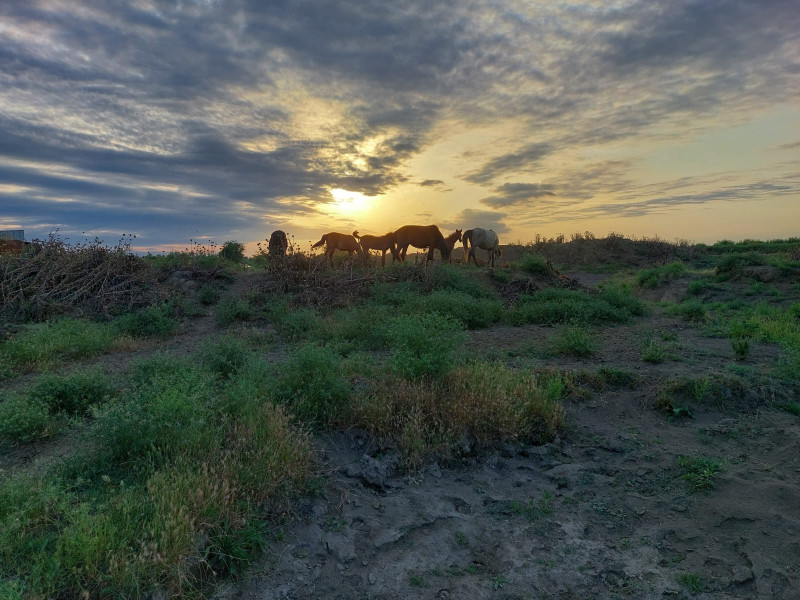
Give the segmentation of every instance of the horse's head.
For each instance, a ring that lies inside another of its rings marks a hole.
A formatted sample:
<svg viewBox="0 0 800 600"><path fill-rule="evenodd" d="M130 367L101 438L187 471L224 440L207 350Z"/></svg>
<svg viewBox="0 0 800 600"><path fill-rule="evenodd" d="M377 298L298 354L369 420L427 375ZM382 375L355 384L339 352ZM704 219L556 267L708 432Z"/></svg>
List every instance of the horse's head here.
<svg viewBox="0 0 800 600"><path fill-rule="evenodd" d="M456 241L462 241L462 229L456 229L455 233L457 234Z"/></svg>

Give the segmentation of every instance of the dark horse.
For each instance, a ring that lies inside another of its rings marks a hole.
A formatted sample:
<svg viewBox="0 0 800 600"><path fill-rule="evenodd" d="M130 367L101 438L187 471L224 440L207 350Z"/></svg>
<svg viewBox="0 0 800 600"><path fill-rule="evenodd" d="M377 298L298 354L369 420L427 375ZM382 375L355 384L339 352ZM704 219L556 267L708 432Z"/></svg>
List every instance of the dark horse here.
<svg viewBox="0 0 800 600"><path fill-rule="evenodd" d="M363 256L363 251L353 235L334 232L323 235L320 241L311 246L316 248L326 244L326 249L325 253L328 257L332 267L333 262L333 253L337 250L347 251L352 258L353 252L357 252L359 256Z"/></svg>
<svg viewBox="0 0 800 600"><path fill-rule="evenodd" d="M370 250L375 250L382 251L382 266L385 266L385 258L387 250L392 252L393 261L400 261L397 253L397 249L395 241L394 232L390 232L382 236L367 235L359 236L358 231L354 231L352 235L357 239L365 255L368 255Z"/></svg>
<svg viewBox="0 0 800 600"><path fill-rule="evenodd" d="M422 249L428 248L427 260L432 260L435 248L439 250L444 261L448 260L450 255L450 249L446 243L445 239L436 225L421 226L415 225L408 225L400 228L394 232L395 240L401 258L404 262L407 251L409 245Z"/></svg>
<svg viewBox="0 0 800 600"><path fill-rule="evenodd" d="M285 232L281 230L277 230L271 233L269 241L268 248L270 256L283 256L286 254L288 247L288 240Z"/></svg>

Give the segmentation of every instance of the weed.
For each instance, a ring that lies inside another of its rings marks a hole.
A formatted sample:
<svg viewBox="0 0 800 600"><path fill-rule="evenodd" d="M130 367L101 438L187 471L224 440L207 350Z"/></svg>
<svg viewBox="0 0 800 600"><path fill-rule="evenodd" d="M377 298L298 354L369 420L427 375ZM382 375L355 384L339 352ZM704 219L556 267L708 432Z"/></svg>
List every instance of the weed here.
<svg viewBox="0 0 800 600"><path fill-rule="evenodd" d="M666 352L663 346L654 340L651 339L644 345L641 359L644 361L656 364L664 361L666 357Z"/></svg>
<svg viewBox="0 0 800 600"><path fill-rule="evenodd" d="M703 293L707 290L711 288L713 284L710 280L703 278L697 279L690 282L687 287L687 295L697 296Z"/></svg>
<svg viewBox="0 0 800 600"><path fill-rule="evenodd" d="M704 322L707 317L707 307L700 301L696 299L690 299L678 304L673 305L667 309L668 313L674 316L680 316L689 321L698 322Z"/></svg>
<svg viewBox="0 0 800 600"><path fill-rule="evenodd" d="M513 325L522 325L527 323L550 324L573 322L583 324L602 323L617 323L629 321L632 316L644 314L645 309L643 303L630 294L626 289L617 287L610 287L593 296L580 291L551 288L540 291L533 295L520 295L516 303L506 312L505 319Z"/></svg>
<svg viewBox="0 0 800 600"><path fill-rule="evenodd" d="M225 326L230 324L237 320L248 320L254 315L254 311L248 302L242 300L237 298L228 298L219 303L216 308L216 320L218 325Z"/></svg>
<svg viewBox="0 0 800 600"><path fill-rule="evenodd" d="M705 585L701 576L695 573L690 572L688 573L680 573L676 575L676 581L687 589L691 593L699 593L703 591Z"/></svg>
<svg viewBox="0 0 800 600"><path fill-rule="evenodd" d="M393 349L393 367L395 372L406 378L418 380L426 377L436 379L441 377L455 365L456 360L455 351L467 337L461 332L462 324L453 318L435 313L424 313L410 315L401 315L389 321L386 328L386 333Z"/></svg>
<svg viewBox="0 0 800 600"><path fill-rule="evenodd" d="M220 295L219 289L215 286L208 284L204 284L198 291L197 297L199 302L204 305L211 305L215 304L219 301Z"/></svg>
<svg viewBox="0 0 800 600"><path fill-rule="evenodd" d="M686 267L682 262L678 261L666 265L640 271L637 275L636 282L640 287L655 288L686 273Z"/></svg>
<svg viewBox="0 0 800 600"><path fill-rule="evenodd" d="M780 408L796 416L800 417L800 403L796 401L791 401L791 402L780 405Z"/></svg>
<svg viewBox="0 0 800 600"><path fill-rule="evenodd" d="M294 341L306 338L314 337L322 328L322 320L316 311L308 308L297 308L295 309L287 309L272 315L272 320L279 334L286 339Z"/></svg>
<svg viewBox="0 0 800 600"><path fill-rule="evenodd" d="M9 395L0 404L0 439L23 443L30 442L39 437L45 437L51 431L52 423L46 403L20 395Z"/></svg>
<svg viewBox="0 0 800 600"><path fill-rule="evenodd" d="M742 361L746 359L749 353L750 349L750 344L748 338L735 338L731 340L731 343L735 358L738 361Z"/></svg>
<svg viewBox="0 0 800 600"><path fill-rule="evenodd" d="M543 255L535 253L525 253L515 265L522 270L534 275L547 276L552 275L552 268L548 265L547 260Z"/></svg>
<svg viewBox="0 0 800 600"><path fill-rule="evenodd" d="M700 456L689 457L679 455L677 458L678 465L684 471L681 477L689 483L689 492L693 493L701 491L707 491L713 488L715 484L713 476L721 470L722 464L719 460Z"/></svg>
<svg viewBox="0 0 800 600"><path fill-rule="evenodd" d="M583 357L591 355L594 351L594 345L590 335L585 328L578 325L571 325L562 329L553 346L555 352L562 355Z"/></svg>
<svg viewBox="0 0 800 600"><path fill-rule="evenodd" d="M122 334L137 337L157 337L165 338L170 336L176 328L177 324L174 319L174 311L171 305L166 303L161 305L148 307L134 313L127 313L116 318L113 323L116 329Z"/></svg>
<svg viewBox="0 0 800 600"><path fill-rule="evenodd" d="M225 335L207 340L202 344L199 350L199 355L201 363L214 373L223 378L230 377L237 373L248 361L252 354L243 341L231 335Z"/></svg>
<svg viewBox="0 0 800 600"><path fill-rule="evenodd" d="M43 375L30 390L27 395L31 401L43 403L48 409L51 414L62 412L72 415L86 415L90 406L103 404L117 393L104 374L98 370L89 370L74 373L66 376L50 375Z"/></svg>

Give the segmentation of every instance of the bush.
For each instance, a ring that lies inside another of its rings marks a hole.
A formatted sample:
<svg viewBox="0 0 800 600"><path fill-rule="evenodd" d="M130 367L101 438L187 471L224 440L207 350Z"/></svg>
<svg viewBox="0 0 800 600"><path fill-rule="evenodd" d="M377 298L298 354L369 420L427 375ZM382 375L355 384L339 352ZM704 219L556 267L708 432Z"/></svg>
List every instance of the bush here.
<svg viewBox="0 0 800 600"><path fill-rule="evenodd" d="M707 307L700 301L695 299L691 299L668 308L667 312L675 316L682 316L685 320L697 322L704 322L707 317Z"/></svg>
<svg viewBox="0 0 800 600"><path fill-rule="evenodd" d="M373 302L369 302L361 306L345 308L337 311L331 316L326 325L328 334L331 339L340 342L348 342L366 350L378 350L384 348L390 340L384 323L389 319L390 310L386 306L382 306Z"/></svg>
<svg viewBox="0 0 800 600"><path fill-rule="evenodd" d="M485 298L476 298L464 292L449 290L438 290L426 295L414 296L403 309L410 313L428 312L451 316L457 319L470 329L483 328L490 326L501 318L503 311L501 300Z"/></svg>
<svg viewBox="0 0 800 600"><path fill-rule="evenodd" d="M244 259L244 244L234 241L227 241L219 251L219 256L236 263L241 263Z"/></svg>
<svg viewBox="0 0 800 600"><path fill-rule="evenodd" d="M515 263L515 266L533 275L548 276L552 274L552 268L548 265L547 260L543 255L536 253L526 253L521 257L519 261Z"/></svg>
<svg viewBox="0 0 800 600"><path fill-rule="evenodd" d="M47 405L42 401L18 395L11 395L0 403L0 438L13 442L19 442L26 443L48 434L51 422Z"/></svg>
<svg viewBox="0 0 800 600"><path fill-rule="evenodd" d="M134 313L128 313L115 318L113 324L120 333L136 337L156 337L167 338L175 331L177 324L174 318L174 311L171 305L167 304L156 306L151 306Z"/></svg>
<svg viewBox="0 0 800 600"><path fill-rule="evenodd" d="M575 325L571 325L562 329L554 342L553 347L556 353L568 356L574 356L583 357L591 355L594 351L594 345L591 339L591 335L583 327Z"/></svg>
<svg viewBox="0 0 800 600"><path fill-rule="evenodd" d="M466 339L461 322L451 317L433 313L420 313L422 314L401 315L388 322L386 331L393 353L393 367L396 373L411 379L420 379L426 377L439 378L453 367L456 360L455 351Z"/></svg>
<svg viewBox="0 0 800 600"><path fill-rule="evenodd" d="M666 351L659 343L651 339L644 346L642 354L642 360L646 362L654 363L654 364L663 362L666 357Z"/></svg>
<svg viewBox="0 0 800 600"><path fill-rule="evenodd" d="M678 261L665 265L649 269L641 270L637 275L637 285L644 287L653 289L686 273L686 268L683 262Z"/></svg>
<svg viewBox="0 0 800 600"><path fill-rule="evenodd" d="M230 324L237 320L248 320L253 316L254 312L249 303L237 298L230 298L218 303L216 310L216 320L218 325L225 326Z"/></svg>
<svg viewBox="0 0 800 600"><path fill-rule="evenodd" d="M308 343L301 346L289 354L286 360L281 366L275 390L276 397L279 401L288 405L292 413L302 420L315 425L323 425L334 422L340 417L349 397L350 391L348 382L343 378L341 370L341 357L329 348Z"/></svg>
<svg viewBox="0 0 800 600"><path fill-rule="evenodd" d="M736 361L741 361L746 359L749 353L750 347L749 340L746 338L735 338L731 340L732 347Z"/></svg>
<svg viewBox="0 0 800 600"><path fill-rule="evenodd" d="M284 310L274 311L271 318L279 334L287 340L298 340L308 337L312 337L322 329L323 323L317 312L315 310L307 308L287 308Z"/></svg>
<svg viewBox="0 0 800 600"><path fill-rule="evenodd" d="M745 268L749 266L757 266L765 264L765 260L761 255L754 252L745 252L737 254L729 254L721 259L716 268L716 276L719 281L723 281L740 278Z"/></svg>
<svg viewBox="0 0 800 600"><path fill-rule="evenodd" d="M62 412L72 415L86 415L90 406L102 404L116 395L116 390L110 383L107 377L99 370L79 372L64 376L54 375L43 375L27 394L32 401L43 403L52 414Z"/></svg>
<svg viewBox="0 0 800 600"><path fill-rule="evenodd" d="M632 296L625 288L613 287L592 295L579 291L552 288L543 290L531 295L520 295L513 307L506 312L505 318L513 325L521 325L529 323L552 324L573 322L582 324L627 322L635 315L643 314L645 310L643 303Z"/></svg>
<svg viewBox="0 0 800 600"><path fill-rule="evenodd" d="M219 289L216 286L205 284L198 290L198 301L204 305L212 305L218 302L220 295Z"/></svg>
<svg viewBox="0 0 800 600"><path fill-rule="evenodd" d="M711 287L711 281L707 279L703 278L691 281L687 287L687 294L690 295L696 296L701 294Z"/></svg>
<svg viewBox="0 0 800 600"><path fill-rule="evenodd" d="M199 351L200 359L203 365L216 375L225 378L233 376L246 364L253 354L240 339L228 335L205 341Z"/></svg>

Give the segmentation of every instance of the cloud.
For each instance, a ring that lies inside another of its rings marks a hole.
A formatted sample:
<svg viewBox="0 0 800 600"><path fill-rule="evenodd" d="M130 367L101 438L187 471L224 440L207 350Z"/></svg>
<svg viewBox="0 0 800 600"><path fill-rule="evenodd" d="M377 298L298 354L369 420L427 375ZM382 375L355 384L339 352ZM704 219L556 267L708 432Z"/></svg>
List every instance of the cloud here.
<svg viewBox="0 0 800 600"><path fill-rule="evenodd" d="M471 143L462 154L462 182L493 189L481 202L492 208L514 207L524 219L526 209L569 210L601 193L625 195L631 188L631 160L590 161L591 152L625 140L641 143L690 137L715 126L739 122L800 94L797 47L800 14L793 0L632 0L625 3L504 4L488 1L431 3L418 0L341 0L322 4L305 0L198 2L138 1L125 3L85 0L77 11L69 2L0 2L0 179L15 193L1 192L0 218L27 226L59 221L73 230L139 227L156 244L203 229L236 232L307 216L331 200L329 189L341 188L373 196L419 180L412 160L450 133L512 126L514 132L495 144ZM448 195L453 189L433 177L417 184ZM704 197L704 191L688 188L677 196ZM540 183L509 183L524 177Z"/></svg>
<svg viewBox="0 0 800 600"><path fill-rule="evenodd" d="M503 221L507 217L506 213L466 208L459 212L452 220L446 221L440 224L440 228L449 230L454 229L470 229L476 227L481 227L485 229L492 229L499 234L508 232L510 230Z"/></svg>

